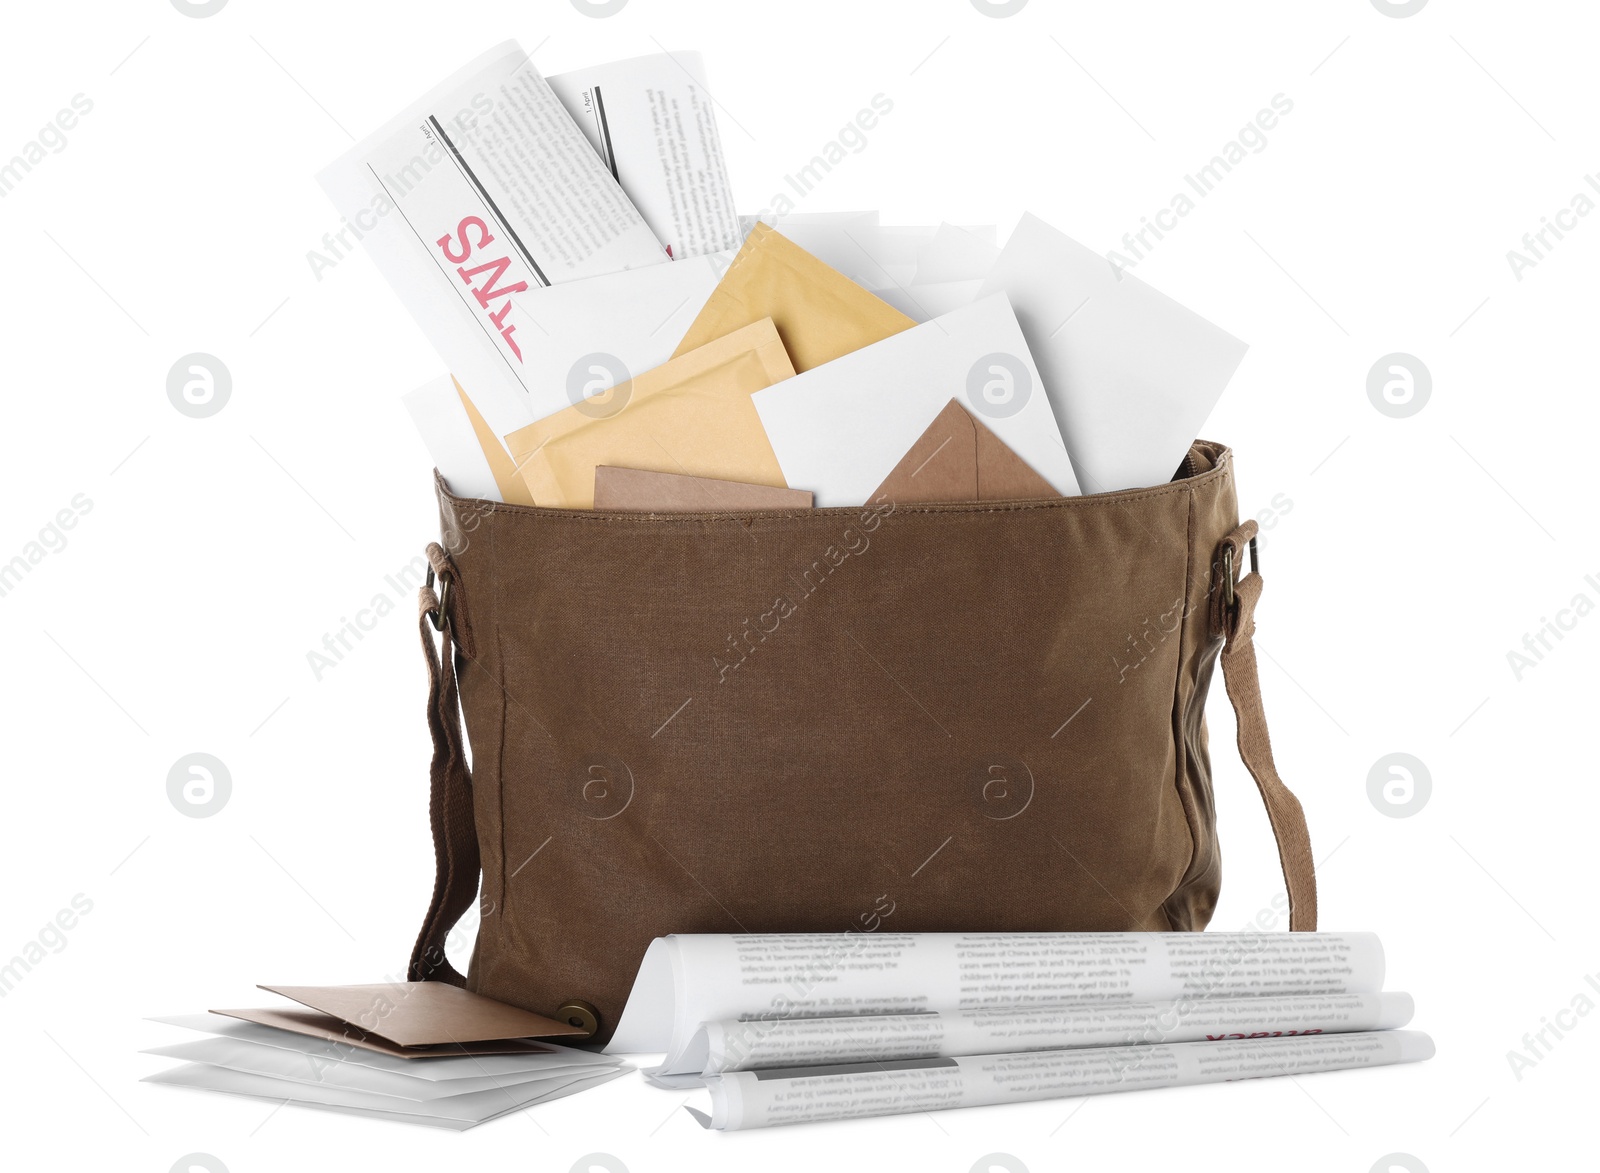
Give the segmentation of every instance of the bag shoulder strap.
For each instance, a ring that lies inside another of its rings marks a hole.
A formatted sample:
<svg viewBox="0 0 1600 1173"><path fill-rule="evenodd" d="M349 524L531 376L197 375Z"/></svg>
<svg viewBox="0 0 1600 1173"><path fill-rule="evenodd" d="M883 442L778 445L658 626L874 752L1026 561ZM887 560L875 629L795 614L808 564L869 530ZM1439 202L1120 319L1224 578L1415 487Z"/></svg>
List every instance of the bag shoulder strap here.
<svg viewBox="0 0 1600 1173"><path fill-rule="evenodd" d="M1253 644L1255 611L1264 583L1256 567L1256 521L1247 519L1222 541L1214 568L1213 623L1225 639L1221 660L1226 688L1236 716L1238 754L1253 777L1267 811L1276 842L1289 900L1291 931L1315 931L1317 924L1317 896L1311 842L1302 806L1277 773L1261 696L1258 667ZM1250 553L1251 571L1241 578L1235 578L1246 549Z"/></svg>
<svg viewBox="0 0 1600 1173"><path fill-rule="evenodd" d="M427 581L419 593L419 630L429 674L428 721L433 744L429 812L436 859L435 882L431 901L408 966L408 981L436 980L464 988L467 979L448 962L444 946L450 932L476 898L479 883L480 859L474 816L472 787L461 729L453 631L462 612L459 593L450 598L458 575L444 550L435 542L427 547L429 566ZM435 650L433 627L440 631L440 646ZM433 588L436 577L440 585L437 595Z"/></svg>

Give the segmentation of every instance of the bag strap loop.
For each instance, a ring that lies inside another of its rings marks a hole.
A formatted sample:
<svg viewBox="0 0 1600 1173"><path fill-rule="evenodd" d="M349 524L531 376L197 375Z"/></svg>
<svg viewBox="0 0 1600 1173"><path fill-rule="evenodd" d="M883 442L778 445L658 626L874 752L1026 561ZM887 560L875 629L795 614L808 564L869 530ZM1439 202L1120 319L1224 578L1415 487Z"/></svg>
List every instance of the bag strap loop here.
<svg viewBox="0 0 1600 1173"><path fill-rule="evenodd" d="M1313 856L1302 804L1280 778L1274 762L1261 695L1258 667L1253 644L1255 610L1264 584L1257 567L1256 522L1248 519L1222 540L1214 566L1213 623L1225 639L1221 660L1227 693L1236 714L1238 754L1256 782L1274 832L1289 900L1291 931L1316 931L1317 899ZM1247 548L1251 557L1251 572L1236 581L1234 576Z"/></svg>

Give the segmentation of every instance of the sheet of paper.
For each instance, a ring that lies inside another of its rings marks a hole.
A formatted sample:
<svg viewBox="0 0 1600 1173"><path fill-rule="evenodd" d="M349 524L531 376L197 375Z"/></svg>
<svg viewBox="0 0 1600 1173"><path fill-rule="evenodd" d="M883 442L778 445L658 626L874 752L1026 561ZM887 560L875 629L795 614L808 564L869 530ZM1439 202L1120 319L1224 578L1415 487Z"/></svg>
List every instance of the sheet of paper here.
<svg viewBox="0 0 1600 1173"><path fill-rule="evenodd" d="M678 935L657 939L649 946L608 1052L667 1052L666 1069L677 1069L689 1041L702 1024L720 1020L963 1011L996 1006L1057 1005L1253 995L1338 995L1381 991L1385 953L1372 933L1205 933L886 934Z"/></svg>
<svg viewBox="0 0 1600 1173"><path fill-rule="evenodd" d="M872 293L916 322L924 322L965 307L976 301L984 283L978 278L969 280L921 283L875 288Z"/></svg>
<svg viewBox="0 0 1600 1173"><path fill-rule="evenodd" d="M550 86L667 251L675 259L737 248L742 238L717 127L715 106L706 83L703 59L698 52L671 52L635 58L548 77Z"/></svg>
<svg viewBox="0 0 1600 1173"><path fill-rule="evenodd" d="M784 237L831 267L842 272L843 268L835 262L842 258L850 265L858 263L863 249L856 242L869 232L875 232L880 222L880 213L875 210L799 213L761 218L741 215L741 229L746 236L760 222L781 233Z"/></svg>
<svg viewBox="0 0 1600 1173"><path fill-rule="evenodd" d="M276 1048L318 1063L338 1062L364 1065L375 1070L408 1074L424 1078L444 1080L489 1075L504 1077L538 1074L543 1068L580 1063L592 1053L547 1043L524 1042L522 1051L482 1054L461 1052L432 1055L404 1054L395 1056L342 1040L319 1038L213 1013L159 1017L151 1021L225 1038Z"/></svg>
<svg viewBox="0 0 1600 1173"><path fill-rule="evenodd" d="M877 211L830 213L795 213L762 220L830 267L873 292L925 283L986 278L992 258L984 249L995 250L995 226L936 226L882 225ZM747 230L757 221L751 217L744 217Z"/></svg>
<svg viewBox="0 0 1600 1173"><path fill-rule="evenodd" d="M674 352L678 356L764 318L772 319L795 371L804 372L909 328L913 321L764 224L756 224Z"/></svg>
<svg viewBox="0 0 1600 1173"><path fill-rule="evenodd" d="M754 395L754 401L789 486L813 491L818 507L863 505L950 398L960 399L1017 455L1064 496L1080 492L1043 383L1006 297L994 294L965 308L916 326Z"/></svg>
<svg viewBox="0 0 1600 1173"><path fill-rule="evenodd" d="M923 259L935 256L946 262L974 246L986 245L995 249L995 224L878 224L877 230L866 235L860 242L875 263L907 282L918 280L956 280L961 277L973 277L973 272L950 270L937 275L922 275ZM960 232L966 239L965 246L952 236L952 232ZM978 252L978 264L982 264L988 253Z"/></svg>
<svg viewBox="0 0 1600 1173"><path fill-rule="evenodd" d="M1054 409L1084 491L1095 493L1163 484L1172 478L1246 352L1246 345L1125 271L1119 273L1107 260L1033 216L1026 214L1008 241L982 291L1008 293L1050 393Z"/></svg>
<svg viewBox="0 0 1600 1173"><path fill-rule="evenodd" d="M916 321L923 322L966 306L977 300L1000 255L993 226L960 226L944 223L934 230L924 246L915 253L915 267L908 279L898 283L868 283L878 296ZM903 262L892 267L903 272Z"/></svg>
<svg viewBox="0 0 1600 1173"><path fill-rule="evenodd" d="M717 1074L727 1071L1011 1053L1040 1050L1222 1040L1395 1029L1408 1024L1414 1011L1413 999L1403 992L1322 996L1207 998L1057 1007L1005 1007L949 1013L708 1022L692 1040L682 1061L687 1073Z"/></svg>
<svg viewBox="0 0 1600 1173"><path fill-rule="evenodd" d="M363 1063L309 1055L239 1039L213 1037L144 1050L143 1053L270 1077L294 1083L306 1083L393 1096L400 1099L421 1101L490 1090L528 1080L594 1074L597 1067L611 1067L616 1063L575 1062L565 1059L511 1076L483 1073L446 1079L425 1077L417 1072L431 1061L418 1060L398 1071L382 1071Z"/></svg>
<svg viewBox="0 0 1600 1173"><path fill-rule="evenodd" d="M508 435L505 440L535 501L543 507L593 509L595 469L606 465L784 487L784 480L751 401L751 393L794 374L771 319L763 319L642 374L600 396L593 397Z"/></svg>
<svg viewBox="0 0 1600 1173"><path fill-rule="evenodd" d="M917 1060L720 1075L710 1078L711 1114L694 1113L706 1128L727 1130L999 1104L1390 1065L1429 1060L1435 1052L1431 1038L1418 1031L1387 1031L1224 1042L1197 1042Z"/></svg>
<svg viewBox="0 0 1600 1173"><path fill-rule="evenodd" d="M941 223L927 244L916 254L916 270L911 284L947 283L986 279L999 259L1000 253L993 226L975 227Z"/></svg>
<svg viewBox="0 0 1600 1173"><path fill-rule="evenodd" d="M910 225L879 225L876 231L858 237L853 243L867 256L858 278L870 288L908 285L916 282L965 279L985 276L993 258L979 246L986 245L995 250L996 230L994 226L959 226L943 224L930 226ZM966 241L958 241L951 232L961 232Z"/></svg>
<svg viewBox="0 0 1600 1173"><path fill-rule="evenodd" d="M476 59L323 171L318 179L350 227L342 236L357 238L499 435L553 409L551 397L563 397L574 361L594 351L643 368L669 353L679 333L665 320L682 302L691 318L721 270L702 257L699 272L679 271L549 87L513 41ZM565 286L625 270L664 273L656 279L588 287L564 299L553 294ZM661 345L632 346L655 329L665 329ZM580 338L567 337L573 321L581 323Z"/></svg>
<svg viewBox="0 0 1600 1173"><path fill-rule="evenodd" d="M383 1096L312 1087L201 1064L187 1064L146 1078L143 1082L215 1092L344 1113L462 1131L512 1112L587 1090L624 1075L630 1068L624 1067L576 1078L562 1077L506 1085L503 1089L422 1103Z"/></svg>
<svg viewBox="0 0 1600 1173"><path fill-rule="evenodd" d="M486 422L467 396L453 376L445 375L436 377L401 397L436 467L453 492L466 497L531 504L531 499L516 502L515 494L527 495L508 452Z"/></svg>

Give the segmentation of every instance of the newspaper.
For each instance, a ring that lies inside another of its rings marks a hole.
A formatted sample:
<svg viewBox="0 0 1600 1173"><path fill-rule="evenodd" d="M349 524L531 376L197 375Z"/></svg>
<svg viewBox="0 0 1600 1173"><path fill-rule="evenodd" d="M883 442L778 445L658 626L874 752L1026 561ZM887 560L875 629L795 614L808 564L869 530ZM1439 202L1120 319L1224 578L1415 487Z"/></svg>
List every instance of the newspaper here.
<svg viewBox="0 0 1600 1173"><path fill-rule="evenodd" d="M728 1130L1018 1102L1408 1063L1432 1058L1435 1049L1428 1035L1410 1030L1235 1041L1196 1042L917 1060L723 1074L708 1080L711 1113L688 1109L707 1128Z"/></svg>
<svg viewBox="0 0 1600 1173"><path fill-rule="evenodd" d="M702 1069L686 1062L689 1043L703 1024L728 1020L752 1022L851 1015L964 1012L990 1008L1257 996L1373 994L1383 989L1383 948L1374 934L1152 933L924 934L847 933L784 935L679 935L656 939L649 948L608 1050L619 1052L666 1051L665 1064L647 1075L665 1086L693 1084Z"/></svg>
<svg viewBox="0 0 1600 1173"><path fill-rule="evenodd" d="M706 85L703 61L698 53L663 53L588 68L549 77L549 85L674 260L737 248L743 236L731 193L711 95Z"/></svg>
<svg viewBox="0 0 1600 1173"><path fill-rule="evenodd" d="M1395 1029L1411 1021L1414 1001L1404 992L1321 996L1202 998L1080 1006L1001 1008L966 1012L749 1021L731 1020L708 1023L690 1040L682 1065L709 1075L741 1070L1009 1053L1039 1050L1197 1041L1215 1041Z"/></svg>
<svg viewBox="0 0 1600 1173"><path fill-rule="evenodd" d="M515 42L505 42L467 65L324 170L318 180L498 437L570 404L569 377L585 357L602 356L615 371L596 388L589 363L578 383L586 391L602 391L670 355L682 314L691 319L727 261L713 251L724 239L718 201L731 202L713 127L702 127L696 106L692 142L672 147L670 127L655 133L640 124L655 93L674 110L693 104L683 93L700 94L687 77L676 90L652 81L661 66L623 63L567 76L564 92L587 77L601 78L615 110L614 156L656 208L660 191L671 187L677 201L665 221L690 255L676 263L550 85ZM629 161L647 153L657 161L654 175Z"/></svg>

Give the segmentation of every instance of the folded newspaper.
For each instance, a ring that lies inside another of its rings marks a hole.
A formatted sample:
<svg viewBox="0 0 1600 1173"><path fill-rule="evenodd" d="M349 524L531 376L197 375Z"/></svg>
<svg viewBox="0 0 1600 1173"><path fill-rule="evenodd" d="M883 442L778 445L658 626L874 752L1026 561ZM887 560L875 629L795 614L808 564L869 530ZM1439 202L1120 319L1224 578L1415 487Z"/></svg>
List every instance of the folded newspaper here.
<svg viewBox="0 0 1600 1173"><path fill-rule="evenodd" d="M1428 1036L1403 1030L1414 1012L1410 995L1383 991L1384 953L1371 933L849 934L835 935L686 935L657 939L648 951L609 1050L666 1052L663 1064L644 1073L658 1087L707 1087L711 1111L691 1110L708 1128L733 1129L1402 1063L1431 1057Z"/></svg>

